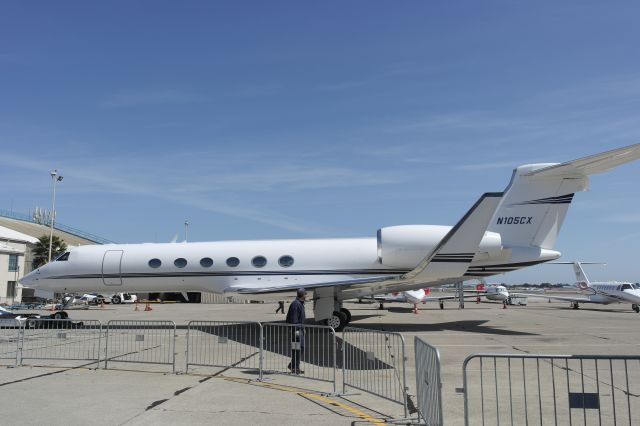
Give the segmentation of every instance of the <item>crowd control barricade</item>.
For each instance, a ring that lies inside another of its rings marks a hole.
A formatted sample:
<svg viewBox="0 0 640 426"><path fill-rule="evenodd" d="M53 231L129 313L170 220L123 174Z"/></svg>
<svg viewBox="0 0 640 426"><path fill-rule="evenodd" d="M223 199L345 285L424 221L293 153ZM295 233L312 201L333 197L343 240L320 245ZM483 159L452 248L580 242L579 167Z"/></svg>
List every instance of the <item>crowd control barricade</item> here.
<svg viewBox="0 0 640 426"><path fill-rule="evenodd" d="M500 424L589 425L595 424L632 425L640 424L640 405L637 400L640 393L640 356L559 355L511 354L475 354L466 358L463 365L465 424L495 425Z"/></svg>
<svg viewBox="0 0 640 426"><path fill-rule="evenodd" d="M334 329L328 326L287 324L283 323L264 323L263 328L263 374L289 374L306 378L329 382L333 383L333 392L336 393L336 335ZM299 369L295 368L296 360L299 360Z"/></svg>
<svg viewBox="0 0 640 426"><path fill-rule="evenodd" d="M262 379L262 325L258 322L228 321L189 321L187 328L187 337L186 372L189 372L189 366L225 368L240 368L248 370L255 370Z"/></svg>
<svg viewBox="0 0 640 426"><path fill-rule="evenodd" d="M107 323L107 330L105 340L105 369L114 364L123 363L128 363L171 366L173 372L175 372L175 350L176 326L173 321L117 320L112 320Z"/></svg>
<svg viewBox="0 0 640 426"><path fill-rule="evenodd" d="M100 358L100 350L102 341L102 327L100 322L96 320L73 321L66 319L30 319L25 324L23 331L20 353L20 365L42 364L42 361L47 360L47 366L60 366L64 365L83 366L94 364L97 369Z"/></svg>
<svg viewBox="0 0 640 426"><path fill-rule="evenodd" d="M416 372L417 407L420 418L425 424L431 426L436 425L440 426L443 425L443 413L441 372L440 355L438 349L430 345L423 340L416 336L414 339Z"/></svg>
<svg viewBox="0 0 640 426"><path fill-rule="evenodd" d="M406 418L408 414L406 376L406 363L405 344L403 336L399 333L387 332L365 329L346 327L343 332L342 350L343 354L343 392L346 393L348 387L364 391L403 405Z"/></svg>
<svg viewBox="0 0 640 426"><path fill-rule="evenodd" d="M0 365L10 365L17 366L19 362L19 356L22 332L23 330L23 322L13 319L2 319L0 322Z"/></svg>

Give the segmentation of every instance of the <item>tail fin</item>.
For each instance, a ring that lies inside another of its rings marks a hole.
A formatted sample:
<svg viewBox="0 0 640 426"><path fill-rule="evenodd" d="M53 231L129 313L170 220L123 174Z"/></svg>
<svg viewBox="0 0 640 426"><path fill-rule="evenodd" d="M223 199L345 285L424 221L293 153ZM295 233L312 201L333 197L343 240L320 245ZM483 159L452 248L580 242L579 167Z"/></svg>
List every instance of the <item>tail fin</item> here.
<svg viewBox="0 0 640 426"><path fill-rule="evenodd" d="M552 250L575 192L584 191L588 188L588 176L640 158L640 143L630 146L560 164L535 164L521 166L515 169L510 183L496 212L487 230L500 233L504 247L526 247L531 246Z"/></svg>
<svg viewBox="0 0 640 426"><path fill-rule="evenodd" d="M589 287L590 283L581 265L581 262L574 262L573 264L574 272L576 276L576 282L577 280L579 286L584 286ZM583 284L580 283L585 283Z"/></svg>
<svg viewBox="0 0 640 426"><path fill-rule="evenodd" d="M556 264L573 265L574 272L575 274L577 283L579 287L583 287L585 288L590 286L590 282L585 273L581 265L588 264L593 264L606 265L606 263L600 262L584 262L574 261L572 262L551 262L548 264Z"/></svg>

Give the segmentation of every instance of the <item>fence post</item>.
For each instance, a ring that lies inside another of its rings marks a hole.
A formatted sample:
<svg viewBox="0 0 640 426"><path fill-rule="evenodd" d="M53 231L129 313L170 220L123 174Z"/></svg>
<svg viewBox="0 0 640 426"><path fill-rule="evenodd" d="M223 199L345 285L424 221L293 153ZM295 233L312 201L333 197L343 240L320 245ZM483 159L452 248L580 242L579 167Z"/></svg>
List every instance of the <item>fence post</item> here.
<svg viewBox="0 0 640 426"><path fill-rule="evenodd" d="M259 381L263 381L263 370L264 350L264 340L263 327L262 323L258 322L259 330Z"/></svg>
<svg viewBox="0 0 640 426"><path fill-rule="evenodd" d="M21 366L22 364L22 351L24 344L24 329L28 321L28 320L20 324L19 324L17 340L16 355L16 361L15 365L17 366Z"/></svg>
<svg viewBox="0 0 640 426"><path fill-rule="evenodd" d="M177 330L176 323L172 321L173 325L173 349L172 347L173 355L173 363L172 367L173 373L174 375L176 372L176 365L177 349L176 344L177 334Z"/></svg>

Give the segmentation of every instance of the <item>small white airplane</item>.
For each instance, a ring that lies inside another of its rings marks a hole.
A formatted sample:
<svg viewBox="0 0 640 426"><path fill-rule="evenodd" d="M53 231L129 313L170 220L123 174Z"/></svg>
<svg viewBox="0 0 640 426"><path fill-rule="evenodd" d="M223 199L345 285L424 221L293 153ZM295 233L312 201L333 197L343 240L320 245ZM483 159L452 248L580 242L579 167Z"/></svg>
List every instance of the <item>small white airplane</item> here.
<svg viewBox="0 0 640 426"><path fill-rule="evenodd" d="M553 300L563 300L571 302L572 309L579 309L579 303L591 303L608 305L614 303L632 303L632 308L636 313L640 313L640 287L638 284L625 282L590 282L583 270L582 264L588 262L554 262L557 264L572 264L573 266L577 281L576 286L586 297L560 296L537 294L521 294L530 297L538 297Z"/></svg>
<svg viewBox="0 0 640 426"><path fill-rule="evenodd" d="M202 291L249 295L291 292L300 287L313 291L314 318L339 330L349 322L350 314L343 306L343 301L385 293L416 290L499 274L557 259L562 254L554 249L555 242L575 192L587 190L589 176L640 158L640 143L564 163L529 164L517 167L505 191L501 193L485 193L454 226L424 225L391 226L379 229L375 238L364 238L236 241L154 244L114 244L77 247L23 277L20 281L23 286L63 292L109 292Z"/></svg>
<svg viewBox="0 0 640 426"><path fill-rule="evenodd" d="M376 295L372 298L380 303L380 309L384 309L384 302L405 303L413 304L413 313L418 314L417 304L421 303L424 304L428 301L439 301L441 309L444 309L443 301L448 300L458 299L458 295L450 295L431 296L430 288L412 290L401 292L382 294L384 295ZM464 293L473 293L473 296L466 294L465 298L485 296L487 300L494 301L499 301L503 303L507 301L509 297L509 293L505 286L498 284L493 284L487 285L483 283L475 285L475 290L464 289Z"/></svg>
<svg viewBox="0 0 640 426"><path fill-rule="evenodd" d="M463 290L466 292L474 292L478 297L483 296L488 300L493 301L498 301L504 303L509 299L510 295L509 291L504 285L498 284L487 284L483 282L476 285L475 290Z"/></svg>

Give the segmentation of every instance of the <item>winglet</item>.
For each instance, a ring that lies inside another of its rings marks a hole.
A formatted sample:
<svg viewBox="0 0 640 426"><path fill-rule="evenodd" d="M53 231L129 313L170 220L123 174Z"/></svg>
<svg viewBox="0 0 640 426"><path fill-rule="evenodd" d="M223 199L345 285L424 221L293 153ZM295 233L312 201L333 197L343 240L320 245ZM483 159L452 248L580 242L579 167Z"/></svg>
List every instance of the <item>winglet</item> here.
<svg viewBox="0 0 640 426"><path fill-rule="evenodd" d="M485 193L447 234L435 248L411 271L402 276L403 279L432 281L447 278L462 277L465 273L474 256L504 193Z"/></svg>

